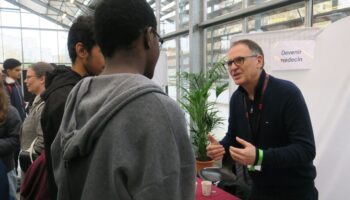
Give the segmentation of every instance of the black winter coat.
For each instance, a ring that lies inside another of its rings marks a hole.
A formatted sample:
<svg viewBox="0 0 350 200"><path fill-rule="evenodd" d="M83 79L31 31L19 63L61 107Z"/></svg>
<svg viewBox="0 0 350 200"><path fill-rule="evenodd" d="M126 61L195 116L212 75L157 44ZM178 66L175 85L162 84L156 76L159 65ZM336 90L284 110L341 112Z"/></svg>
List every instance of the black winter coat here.
<svg viewBox="0 0 350 200"><path fill-rule="evenodd" d="M40 96L45 102L45 106L42 112L41 121L43 133L47 167L48 171L49 189L50 195L50 199L56 199L57 191L57 187L55 183L52 166L51 155L51 145L55 138L61 123L64 111L65 104L68 96L73 87L83 78L79 74L75 72L68 67L57 67L51 74L47 74L45 86L46 86L46 91Z"/></svg>

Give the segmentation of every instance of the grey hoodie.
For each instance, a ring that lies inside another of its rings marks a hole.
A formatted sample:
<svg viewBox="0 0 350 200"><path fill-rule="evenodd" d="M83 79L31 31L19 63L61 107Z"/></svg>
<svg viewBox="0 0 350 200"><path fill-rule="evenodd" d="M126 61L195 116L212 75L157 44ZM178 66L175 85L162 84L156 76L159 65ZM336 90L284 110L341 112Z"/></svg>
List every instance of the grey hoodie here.
<svg viewBox="0 0 350 200"><path fill-rule="evenodd" d="M132 74L116 74L85 78L76 85L68 97L61 126L51 148L52 152L52 160L55 178L58 188L58 200L73 200L94 200L98 199L103 200L193 200L195 196L195 160L188 136L184 115L176 103L163 93L161 89L150 80L143 76Z"/></svg>

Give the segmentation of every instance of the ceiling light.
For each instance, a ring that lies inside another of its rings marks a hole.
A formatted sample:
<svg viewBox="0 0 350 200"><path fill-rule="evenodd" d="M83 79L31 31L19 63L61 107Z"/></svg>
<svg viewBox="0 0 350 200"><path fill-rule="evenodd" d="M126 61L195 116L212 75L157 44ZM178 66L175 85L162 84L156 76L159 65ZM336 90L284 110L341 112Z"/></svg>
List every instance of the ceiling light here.
<svg viewBox="0 0 350 200"><path fill-rule="evenodd" d="M62 19L66 18L67 14L65 13L62 14Z"/></svg>
<svg viewBox="0 0 350 200"><path fill-rule="evenodd" d="M73 4L75 0L70 0L70 3Z"/></svg>

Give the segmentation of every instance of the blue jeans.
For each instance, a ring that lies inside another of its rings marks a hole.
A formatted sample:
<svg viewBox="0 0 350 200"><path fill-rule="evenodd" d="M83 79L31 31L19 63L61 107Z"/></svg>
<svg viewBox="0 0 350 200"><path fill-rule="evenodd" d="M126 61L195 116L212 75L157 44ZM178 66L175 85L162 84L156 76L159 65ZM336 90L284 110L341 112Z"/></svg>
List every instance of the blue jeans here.
<svg viewBox="0 0 350 200"><path fill-rule="evenodd" d="M17 183L16 174L15 170L14 169L12 170L11 171L7 173L9 184L9 189L10 199L12 200L16 200Z"/></svg>

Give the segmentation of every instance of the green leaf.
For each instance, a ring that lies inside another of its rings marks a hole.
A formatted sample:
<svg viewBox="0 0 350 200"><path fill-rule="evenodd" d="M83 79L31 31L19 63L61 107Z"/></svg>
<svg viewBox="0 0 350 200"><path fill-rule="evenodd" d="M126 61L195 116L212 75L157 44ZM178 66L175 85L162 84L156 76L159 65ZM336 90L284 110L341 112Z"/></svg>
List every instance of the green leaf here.
<svg viewBox="0 0 350 200"><path fill-rule="evenodd" d="M219 112L215 105L216 102L209 102L210 91L214 89L217 97L228 88L228 83L221 83L222 79L227 73L224 60L222 59L213 65L210 69L205 72L202 71L196 74L187 72L178 73L182 84L184 85L178 85L182 95L179 101L181 106L190 116L192 123L190 123L190 128L193 145L195 146L197 159L202 160L208 159L206 155L206 148L209 142L208 139L208 134L217 126L222 124L223 118L217 116Z"/></svg>

